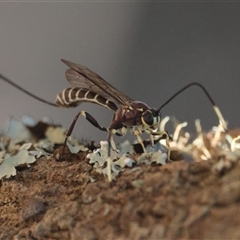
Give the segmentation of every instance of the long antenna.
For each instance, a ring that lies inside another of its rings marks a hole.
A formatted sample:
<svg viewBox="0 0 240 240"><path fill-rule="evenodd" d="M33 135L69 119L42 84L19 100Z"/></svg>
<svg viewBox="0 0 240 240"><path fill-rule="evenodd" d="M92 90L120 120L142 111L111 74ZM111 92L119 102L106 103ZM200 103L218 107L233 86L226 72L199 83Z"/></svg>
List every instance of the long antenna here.
<svg viewBox="0 0 240 240"><path fill-rule="evenodd" d="M13 82L9 79L1 74L0 73L0 78L3 80L16 88L21 91L35 99L46 104L56 107L60 107L57 104L47 101L31 93L20 86Z"/></svg>
<svg viewBox="0 0 240 240"><path fill-rule="evenodd" d="M195 85L196 86L200 87L203 91L211 103L215 112L225 131L227 131L227 125L220 110L217 106L212 98L205 88L204 86L199 83L195 82L192 82L184 87L178 91L170 98L163 104L160 107L157 111L160 112L160 110L170 102L178 95L184 91L188 88Z"/></svg>

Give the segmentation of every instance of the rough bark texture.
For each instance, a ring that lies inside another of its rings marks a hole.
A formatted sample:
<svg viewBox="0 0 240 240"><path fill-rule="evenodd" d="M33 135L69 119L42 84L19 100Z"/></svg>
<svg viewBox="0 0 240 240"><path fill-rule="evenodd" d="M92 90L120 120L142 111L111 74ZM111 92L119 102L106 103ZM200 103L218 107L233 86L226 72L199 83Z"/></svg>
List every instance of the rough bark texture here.
<svg viewBox="0 0 240 240"><path fill-rule="evenodd" d="M4 179L1 184L0 193L0 239L119 239L184 239L188 238L195 239L240 239L240 166L239 161L229 163L225 157L225 165L220 171L216 171L217 157L213 160L190 163L183 161L174 162L163 166L147 166L143 164L133 168L126 169L112 184L108 183L106 177L97 173L85 158L86 153L81 152L77 155L66 153L62 161L56 161L53 157L49 159L42 157L36 163L26 170L21 170L15 177L8 180ZM90 176L94 176L95 182L90 182ZM61 150L56 149L55 154Z"/></svg>

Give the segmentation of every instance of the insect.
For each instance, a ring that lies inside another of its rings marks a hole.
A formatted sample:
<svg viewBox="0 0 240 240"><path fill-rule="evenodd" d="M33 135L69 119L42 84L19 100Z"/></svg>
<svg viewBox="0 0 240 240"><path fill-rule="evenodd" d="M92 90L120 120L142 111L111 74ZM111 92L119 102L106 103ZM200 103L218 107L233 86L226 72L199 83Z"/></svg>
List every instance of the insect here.
<svg viewBox="0 0 240 240"><path fill-rule="evenodd" d="M144 151L146 151L142 139L140 135L144 132L149 134L152 147L154 143L153 135L164 136L168 145L169 137L167 131L159 131L160 117L160 110L179 94L188 88L194 85L200 87L204 92L210 101L216 113L224 128L226 129L226 123L219 109L205 88L200 83L190 83L176 93L158 109L151 108L146 104L142 102L134 100L118 90L94 72L84 66L70 62L71 61L62 60L66 65L70 67L65 74L67 79L72 87L65 89L56 96L56 104L62 107L75 107L84 102L90 102L104 107L114 111L113 117L109 127L107 128L100 126L98 122L91 115L85 111L80 111L74 119L68 131L66 139L70 136L77 120L80 115L84 117L93 125L103 131L108 132L109 154L110 156L110 146L116 151L116 146L113 140L113 135L124 136L128 130L136 136ZM110 177L110 163L108 161L108 174Z"/></svg>
<svg viewBox="0 0 240 240"><path fill-rule="evenodd" d="M169 136L166 131L159 131L159 125L161 120L160 115L160 110L178 95L190 87L195 85L201 88L208 98L225 130L227 127L225 121L219 109L205 88L201 84L194 82L187 85L181 89L157 109L151 108L146 104L140 101L135 101L123 93L118 90L94 72L84 66L62 59L62 62L66 64L69 68L65 73L67 79L72 87L65 89L58 94L56 98L56 104L44 100L27 91L0 74L0 78L1 78L20 90L42 102L57 107L63 107L68 108L77 106L83 102L90 102L114 111L113 117L109 127L108 128L100 126L94 117L85 111L81 111L76 115L67 132L65 141L62 152L63 152L68 138L71 134L76 123L80 115L86 118L91 124L99 129L108 133L109 151L109 157L110 155L110 147L114 150L116 150L116 146L113 139L113 135L124 136L127 132L127 130L136 136L144 151L145 149L141 135L144 132L149 134L151 145L154 145L154 135L165 137L168 144ZM108 169L109 181L111 181L110 172L110 160L108 160Z"/></svg>
<svg viewBox="0 0 240 240"><path fill-rule="evenodd" d="M144 132L149 134L153 146L153 135L157 134L152 132L157 129L160 122L160 118L159 111L146 105L145 103L139 101L135 101L115 88L94 72L83 66L65 60L61 60L70 67L65 74L68 81L74 87L65 89L57 95L56 104L62 107L74 107L83 102L91 102L99 105L114 111L113 119L109 127L107 128L100 126L96 120L91 115L85 111L80 111L75 118L68 132L67 136L70 136L73 128L79 116L81 115L87 119L93 125L103 131L108 131L108 141L113 149L116 150L116 146L113 140L113 135L124 136L128 130L137 136L138 141L142 146L143 150L146 151L140 135ZM160 134L166 134L165 132Z"/></svg>

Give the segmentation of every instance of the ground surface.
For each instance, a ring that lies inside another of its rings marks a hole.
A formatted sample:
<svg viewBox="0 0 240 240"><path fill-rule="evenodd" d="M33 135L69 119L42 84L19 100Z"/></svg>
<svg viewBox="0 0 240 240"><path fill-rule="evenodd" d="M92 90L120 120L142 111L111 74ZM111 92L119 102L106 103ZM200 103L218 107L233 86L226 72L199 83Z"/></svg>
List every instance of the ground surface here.
<svg viewBox="0 0 240 240"><path fill-rule="evenodd" d="M0 191L0 239L113 239L230 239L240 239L240 164L238 160L230 163L225 159L225 165L216 170L218 157L212 160L190 163L183 161L179 161L164 165L147 166L143 164L127 169L110 185L106 177L96 172L94 168L85 160L86 152L75 154L66 153L62 161L56 161L54 156L50 158L42 157L27 169L20 170L16 176L2 181ZM96 182L89 181L93 176ZM56 149L55 154L60 150Z"/></svg>

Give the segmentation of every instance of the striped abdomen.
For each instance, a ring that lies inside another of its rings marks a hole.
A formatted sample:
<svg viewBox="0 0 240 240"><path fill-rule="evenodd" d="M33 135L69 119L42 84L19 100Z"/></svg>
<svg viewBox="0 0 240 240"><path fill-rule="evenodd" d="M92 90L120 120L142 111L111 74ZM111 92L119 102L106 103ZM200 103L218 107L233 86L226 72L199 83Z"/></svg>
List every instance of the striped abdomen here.
<svg viewBox="0 0 240 240"><path fill-rule="evenodd" d="M115 103L107 99L99 94L95 93L92 91L86 89L80 88L68 88L66 89L65 89L57 95L56 100L56 104L61 107L67 107L65 108L71 107L75 107L79 105L80 103L85 102L89 102L94 103L112 110L116 111L118 108Z"/></svg>

